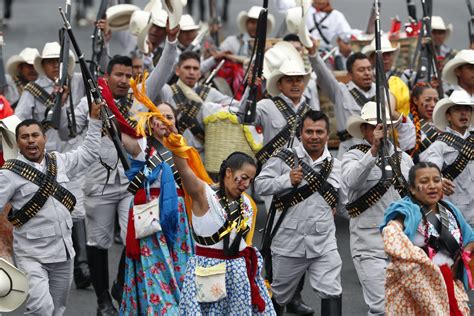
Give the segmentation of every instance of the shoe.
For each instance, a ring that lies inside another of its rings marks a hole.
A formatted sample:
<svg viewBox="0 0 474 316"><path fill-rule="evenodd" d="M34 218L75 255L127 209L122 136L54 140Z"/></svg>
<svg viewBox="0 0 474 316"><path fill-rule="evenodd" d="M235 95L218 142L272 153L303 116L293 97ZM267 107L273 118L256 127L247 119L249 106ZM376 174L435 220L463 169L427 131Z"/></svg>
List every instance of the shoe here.
<svg viewBox="0 0 474 316"><path fill-rule="evenodd" d="M341 316L342 314L342 297L340 296L336 298L326 299L322 299L321 302L321 315L336 316Z"/></svg>
<svg viewBox="0 0 474 316"><path fill-rule="evenodd" d="M301 315L313 315L315 311L304 303L301 297L301 293L298 292L293 298L286 306L286 312Z"/></svg>
<svg viewBox="0 0 474 316"><path fill-rule="evenodd" d="M117 316L118 312L114 306L110 295L108 291L102 293L102 294L98 299L98 301L97 316Z"/></svg>
<svg viewBox="0 0 474 316"><path fill-rule="evenodd" d="M284 314L284 309L285 307L281 305L278 304L274 299L273 297L272 299L272 303L277 316L283 316Z"/></svg>
<svg viewBox="0 0 474 316"><path fill-rule="evenodd" d="M88 263L86 248L86 242L85 219L73 219L72 237L73 245L76 255L74 258L74 271L73 275L75 284L78 289L85 289L91 285L91 278Z"/></svg>

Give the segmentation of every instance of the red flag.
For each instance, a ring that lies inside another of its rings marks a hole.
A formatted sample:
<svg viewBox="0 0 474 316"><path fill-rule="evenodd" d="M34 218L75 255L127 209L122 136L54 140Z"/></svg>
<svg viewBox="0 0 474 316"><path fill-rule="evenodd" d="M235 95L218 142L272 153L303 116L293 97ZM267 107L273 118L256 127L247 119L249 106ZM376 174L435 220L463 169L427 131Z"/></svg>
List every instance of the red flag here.
<svg viewBox="0 0 474 316"><path fill-rule="evenodd" d="M137 139L142 137L136 133L135 129L132 128L127 122L118 109L116 105L111 91L106 80L101 77L98 80L98 85L101 89L102 95L107 105L112 112L115 116L119 125L120 131L132 137Z"/></svg>

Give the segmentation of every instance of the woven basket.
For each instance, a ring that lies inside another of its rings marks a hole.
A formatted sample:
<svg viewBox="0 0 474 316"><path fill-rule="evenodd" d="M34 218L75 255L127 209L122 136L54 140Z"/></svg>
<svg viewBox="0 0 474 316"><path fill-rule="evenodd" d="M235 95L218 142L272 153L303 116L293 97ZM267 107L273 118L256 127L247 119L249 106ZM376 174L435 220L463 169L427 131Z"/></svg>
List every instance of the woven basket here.
<svg viewBox="0 0 474 316"><path fill-rule="evenodd" d="M204 122L205 128L205 142L204 146L205 150L205 167L208 172L213 173L218 173L222 162L227 156L236 151L241 151L255 158L254 152L259 150L260 146L254 144L249 131L245 131L246 126L239 124L236 117L230 113L220 112L205 118Z"/></svg>

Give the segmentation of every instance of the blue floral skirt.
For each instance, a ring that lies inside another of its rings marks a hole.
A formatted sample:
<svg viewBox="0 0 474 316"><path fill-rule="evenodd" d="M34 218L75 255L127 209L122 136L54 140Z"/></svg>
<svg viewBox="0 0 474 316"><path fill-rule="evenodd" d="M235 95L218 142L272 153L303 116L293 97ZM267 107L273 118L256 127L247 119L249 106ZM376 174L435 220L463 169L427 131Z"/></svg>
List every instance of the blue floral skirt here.
<svg viewBox="0 0 474 316"><path fill-rule="evenodd" d="M183 197L178 196L179 225L176 240L170 248L167 243L164 235L161 231L140 240L140 260L136 260L126 257L124 292L120 309L120 315L177 315L180 298L180 290L184 281L187 262L194 252L193 240L190 231Z"/></svg>
<svg viewBox="0 0 474 316"><path fill-rule="evenodd" d="M257 285L261 296L265 302L265 309L263 313L259 313L256 308L252 306L250 284L248 278L245 258L227 259L229 260L210 258L196 255L190 258L187 265L186 274L181 292L181 296L179 306L179 314L184 315L276 315L268 292L261 275L263 259L257 250L258 260L258 270L255 279ZM196 296L196 289L195 272L196 266L207 267L216 265L225 261L226 263L226 277L225 279L227 296L219 301L211 303L198 303Z"/></svg>

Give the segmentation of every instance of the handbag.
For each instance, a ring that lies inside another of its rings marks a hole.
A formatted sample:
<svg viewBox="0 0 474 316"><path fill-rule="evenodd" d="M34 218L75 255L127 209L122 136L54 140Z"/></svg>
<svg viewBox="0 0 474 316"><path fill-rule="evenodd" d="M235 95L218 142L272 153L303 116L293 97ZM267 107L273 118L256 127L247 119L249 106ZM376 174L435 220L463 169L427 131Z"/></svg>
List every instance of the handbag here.
<svg viewBox="0 0 474 316"><path fill-rule="evenodd" d="M197 266L195 269L196 295L197 301L200 303L210 303L219 301L227 296L226 289L225 279L226 273L226 262L221 263L213 266L207 267L203 267Z"/></svg>
<svg viewBox="0 0 474 316"><path fill-rule="evenodd" d="M160 219L159 200L160 199L156 198L147 203L133 206L133 214L135 231L135 235L136 239L140 239L151 235L161 230Z"/></svg>

